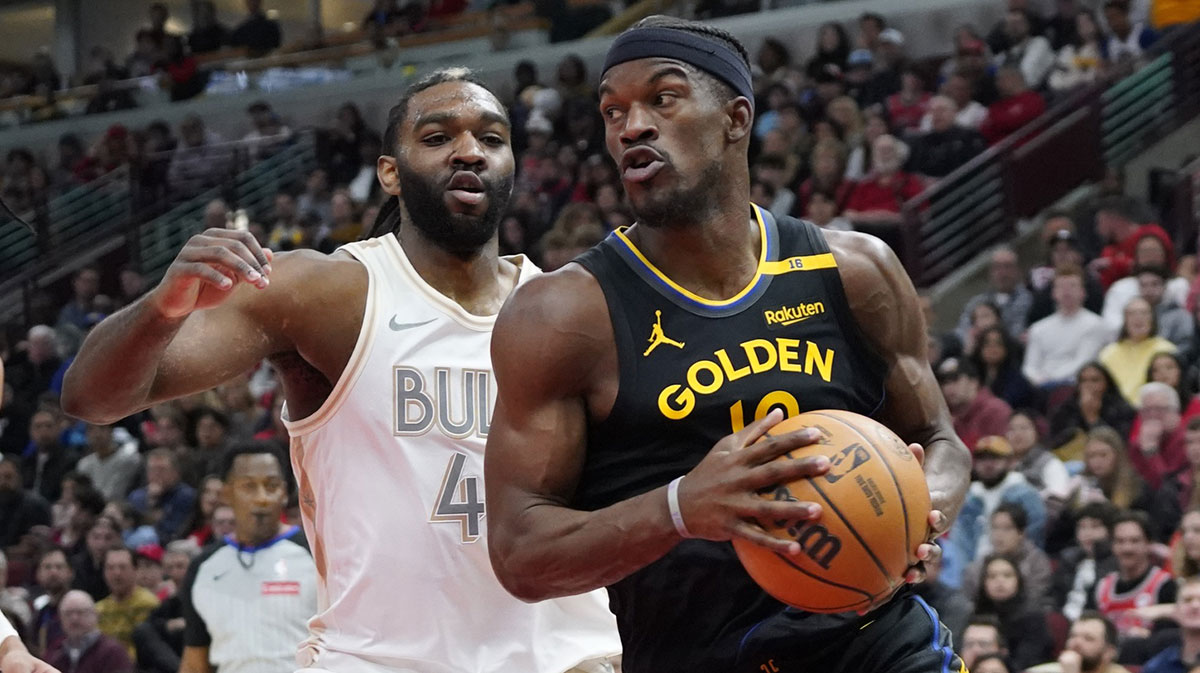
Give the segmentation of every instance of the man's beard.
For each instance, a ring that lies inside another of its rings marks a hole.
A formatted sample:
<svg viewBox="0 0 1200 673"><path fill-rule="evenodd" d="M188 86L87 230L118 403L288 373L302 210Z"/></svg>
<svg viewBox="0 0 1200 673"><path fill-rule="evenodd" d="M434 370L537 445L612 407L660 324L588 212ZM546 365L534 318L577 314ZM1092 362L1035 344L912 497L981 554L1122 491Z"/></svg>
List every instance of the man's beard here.
<svg viewBox="0 0 1200 673"><path fill-rule="evenodd" d="M488 204L486 211L480 216L451 213L444 200L450 176L444 180L434 177L427 177L412 170L399 161L397 169L401 191L400 197L413 225L439 247L454 255L466 258L475 254L492 239L506 210L513 186L513 174L508 175L497 181L491 181L481 175Z"/></svg>
<svg viewBox="0 0 1200 673"><path fill-rule="evenodd" d="M983 486L989 489L993 488L1002 482L1008 476L1008 471L1005 471L997 475L987 479L981 478L977 479L983 484Z"/></svg>
<svg viewBox="0 0 1200 673"><path fill-rule="evenodd" d="M715 162L708 165L692 187L678 187L656 189L652 187L647 187L640 204L630 199L638 223L654 228L660 228L697 222L709 211L715 210L721 166ZM668 156L667 167L671 166Z"/></svg>
<svg viewBox="0 0 1200 673"><path fill-rule="evenodd" d="M1099 655L1088 657L1081 655L1081 670L1085 673L1090 673L1098 671L1102 661L1102 655Z"/></svg>

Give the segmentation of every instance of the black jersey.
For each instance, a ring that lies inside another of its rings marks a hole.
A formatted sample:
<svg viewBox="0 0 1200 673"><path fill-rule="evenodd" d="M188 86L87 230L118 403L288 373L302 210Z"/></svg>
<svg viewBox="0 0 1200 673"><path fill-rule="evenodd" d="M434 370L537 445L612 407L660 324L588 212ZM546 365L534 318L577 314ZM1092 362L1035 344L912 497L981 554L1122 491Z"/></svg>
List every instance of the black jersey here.
<svg viewBox="0 0 1200 673"><path fill-rule="evenodd" d="M850 312L835 260L817 226L790 217L775 221L767 211L754 207L762 242L758 271L749 286L728 301L710 301L687 291L658 271L620 231L576 260L598 279L610 312L619 363L619 389L609 417L590 428L585 463L572 505L593 511L662 486L696 466L719 440L779 406L788 416L815 409L842 409L873 416L883 405L886 364L866 342ZM726 673L748 666L765 649L817 648L837 633L860 622L855 615L819 615L792 610L764 593L745 572L730 544L687 539L662 558L608 588L624 644L623 668L630 673L676 671ZM780 635L759 643L766 632Z"/></svg>

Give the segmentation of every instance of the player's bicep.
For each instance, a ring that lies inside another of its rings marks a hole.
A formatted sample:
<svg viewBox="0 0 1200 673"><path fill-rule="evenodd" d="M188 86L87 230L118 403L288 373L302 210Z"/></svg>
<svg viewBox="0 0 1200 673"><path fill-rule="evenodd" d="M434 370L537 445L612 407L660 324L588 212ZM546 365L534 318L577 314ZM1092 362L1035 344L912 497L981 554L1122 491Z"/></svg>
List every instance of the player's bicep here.
<svg viewBox="0 0 1200 673"><path fill-rule="evenodd" d="M150 398L155 402L179 397L209 389L248 370L275 351L278 338L264 325L256 323L251 312L240 302L225 305L191 314L164 352L151 389ZM256 288L244 286L238 288L237 292L262 292Z"/></svg>
<svg viewBox="0 0 1200 673"><path fill-rule="evenodd" d="M499 393L488 439L485 466L489 497L501 494L496 489L508 489L507 496L565 504L571 496L582 466L586 428L586 414L583 399L562 380L560 344L537 338L520 328L509 336L498 323L492 353Z"/></svg>
<svg viewBox="0 0 1200 673"><path fill-rule="evenodd" d="M924 443L950 416L928 360L927 330L916 290L897 257L883 242L871 237L852 235L851 253L846 256L849 268L842 273L843 284L854 316L866 339L887 364L888 372L885 382L885 403L882 419L904 439Z"/></svg>

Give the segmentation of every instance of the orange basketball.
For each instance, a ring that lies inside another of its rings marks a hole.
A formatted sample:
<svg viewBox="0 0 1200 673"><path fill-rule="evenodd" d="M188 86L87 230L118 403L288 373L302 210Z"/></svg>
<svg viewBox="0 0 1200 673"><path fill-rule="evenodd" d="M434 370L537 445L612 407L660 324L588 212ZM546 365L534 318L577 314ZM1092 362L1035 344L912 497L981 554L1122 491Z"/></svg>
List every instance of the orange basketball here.
<svg viewBox="0 0 1200 673"><path fill-rule="evenodd" d="M787 419L770 429L770 437L810 427L817 427L823 437L815 444L792 451L776 460L792 460L819 454L827 455L833 464L828 474L763 490L760 496L767 499L809 501L822 505L820 519L798 522L760 522L771 535L799 542L804 553L794 556L781 555L740 538L733 541L737 555L752 578L770 595L792 606L810 612L841 612L865 609L903 583L906 569L917 561L916 550L926 537L931 501L923 470L904 442L883 424L864 416L842 410L818 410Z"/></svg>

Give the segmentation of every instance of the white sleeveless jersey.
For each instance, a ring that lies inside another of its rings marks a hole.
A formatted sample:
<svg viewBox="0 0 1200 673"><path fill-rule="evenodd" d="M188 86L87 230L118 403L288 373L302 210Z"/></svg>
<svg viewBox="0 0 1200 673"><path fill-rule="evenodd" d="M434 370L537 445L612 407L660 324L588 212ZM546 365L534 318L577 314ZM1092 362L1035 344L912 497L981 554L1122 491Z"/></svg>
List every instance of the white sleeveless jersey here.
<svg viewBox="0 0 1200 673"><path fill-rule="evenodd" d="M300 488L301 511L319 575L318 611L297 661L302 665L344 673L412 670L421 673L562 673L581 662L620 653L619 637L604 591L528 604L513 597L498 583L488 558L482 458L496 389L490 359L490 336L496 317L472 315L422 281L392 234L342 247L366 266L369 276L368 300L358 341L346 369L322 407L307 419L286 422L291 438L291 457ZM522 283L540 271L525 258L516 258Z"/></svg>

